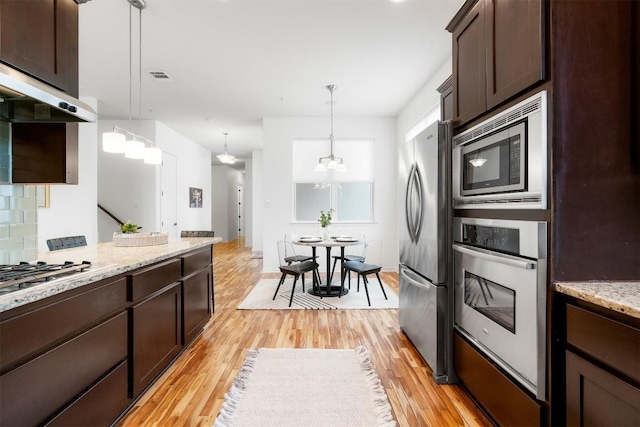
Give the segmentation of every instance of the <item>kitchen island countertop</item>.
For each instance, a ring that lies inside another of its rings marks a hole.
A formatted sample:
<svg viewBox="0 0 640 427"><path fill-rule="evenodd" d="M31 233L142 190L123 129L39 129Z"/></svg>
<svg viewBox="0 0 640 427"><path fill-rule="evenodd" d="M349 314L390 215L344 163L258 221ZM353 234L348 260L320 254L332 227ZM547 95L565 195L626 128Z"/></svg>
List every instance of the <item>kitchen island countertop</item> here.
<svg viewBox="0 0 640 427"><path fill-rule="evenodd" d="M53 264L61 264L67 261L77 262L88 261L92 263L91 268L81 273L36 285L0 296L0 313L8 310L107 278L130 271L204 247L221 242L223 238L217 237L205 238L179 238L169 239L168 243L159 245L135 247L117 247L111 242L97 244L49 252L40 253L37 260Z"/></svg>
<svg viewBox="0 0 640 427"><path fill-rule="evenodd" d="M636 318L640 319L640 282L636 281L590 281L588 282L558 282L554 284L556 291L594 304Z"/></svg>

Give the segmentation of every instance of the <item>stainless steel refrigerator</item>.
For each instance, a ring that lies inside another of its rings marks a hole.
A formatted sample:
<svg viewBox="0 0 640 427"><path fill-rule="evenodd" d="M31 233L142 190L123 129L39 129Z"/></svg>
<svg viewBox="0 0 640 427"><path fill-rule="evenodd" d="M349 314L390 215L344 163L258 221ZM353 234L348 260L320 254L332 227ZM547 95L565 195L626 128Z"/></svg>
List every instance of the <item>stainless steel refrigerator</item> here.
<svg viewBox="0 0 640 427"><path fill-rule="evenodd" d="M432 370L434 379L439 383L453 382L451 347L453 316L453 287L449 286L451 275L451 190L451 122L435 122L400 148L400 192L402 199L399 221L400 226L399 237L400 262L399 267L399 318L401 329L409 338Z"/></svg>

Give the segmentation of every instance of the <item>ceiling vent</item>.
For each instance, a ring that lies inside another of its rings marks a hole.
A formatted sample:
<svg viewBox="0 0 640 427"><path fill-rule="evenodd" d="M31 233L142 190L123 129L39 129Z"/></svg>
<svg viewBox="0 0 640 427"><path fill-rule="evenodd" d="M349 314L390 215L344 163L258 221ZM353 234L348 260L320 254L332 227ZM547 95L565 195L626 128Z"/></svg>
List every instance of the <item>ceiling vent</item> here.
<svg viewBox="0 0 640 427"><path fill-rule="evenodd" d="M148 71L149 75L155 80L161 82L173 82L174 80L173 78L169 76L166 72L162 71Z"/></svg>

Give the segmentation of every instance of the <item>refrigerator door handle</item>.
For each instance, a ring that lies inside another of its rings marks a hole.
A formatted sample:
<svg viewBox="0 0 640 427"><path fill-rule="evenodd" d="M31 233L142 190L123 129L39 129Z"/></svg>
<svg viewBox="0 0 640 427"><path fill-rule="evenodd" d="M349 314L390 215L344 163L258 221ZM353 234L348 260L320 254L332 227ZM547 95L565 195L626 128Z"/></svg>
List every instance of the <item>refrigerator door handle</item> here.
<svg viewBox="0 0 640 427"><path fill-rule="evenodd" d="M424 209L423 192L423 183L421 174L415 162L411 167L408 178L405 199L405 211L406 219L410 240L415 244L419 239L422 226L422 217ZM417 206L414 206L412 202L414 193L417 201Z"/></svg>
<svg viewBox="0 0 640 427"><path fill-rule="evenodd" d="M532 270L536 268L536 263L527 261L504 255L497 255L494 253L486 252L480 249L473 249L457 244L453 244L453 248L455 251L475 257L502 264L526 270Z"/></svg>
<svg viewBox="0 0 640 427"><path fill-rule="evenodd" d="M400 272L401 272L401 276L413 285L423 288L427 290L430 290L431 286L430 284L426 284L415 280L408 276L405 272L407 270L401 269Z"/></svg>

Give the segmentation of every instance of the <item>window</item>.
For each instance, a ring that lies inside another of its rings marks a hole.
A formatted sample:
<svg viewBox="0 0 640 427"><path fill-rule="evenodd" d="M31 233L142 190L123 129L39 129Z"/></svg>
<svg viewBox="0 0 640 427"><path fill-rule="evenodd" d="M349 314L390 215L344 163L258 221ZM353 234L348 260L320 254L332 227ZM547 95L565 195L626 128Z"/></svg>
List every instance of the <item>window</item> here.
<svg viewBox="0 0 640 427"><path fill-rule="evenodd" d="M373 221L373 183L369 182L338 182L330 184L310 183L295 183L295 221L317 221L322 210L334 209L333 222Z"/></svg>
<svg viewBox="0 0 640 427"><path fill-rule="evenodd" d="M322 210L326 211L330 208L334 209L333 222L368 222L373 221L373 140L335 140L334 154L343 158L348 170L344 172L331 171L317 172L314 169L319 157L326 155L329 151L329 140L306 139L293 141L292 159L293 163L294 205L294 221L304 221L316 222Z"/></svg>

